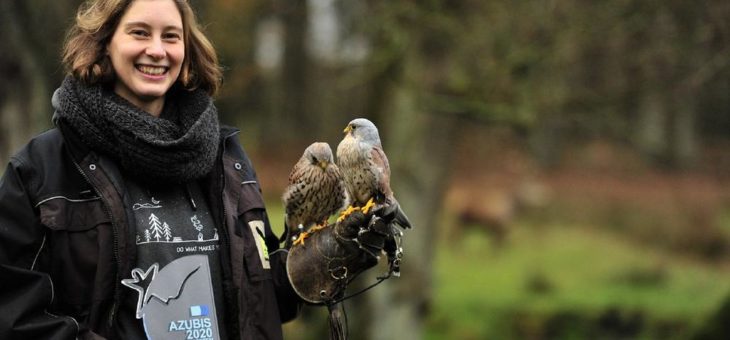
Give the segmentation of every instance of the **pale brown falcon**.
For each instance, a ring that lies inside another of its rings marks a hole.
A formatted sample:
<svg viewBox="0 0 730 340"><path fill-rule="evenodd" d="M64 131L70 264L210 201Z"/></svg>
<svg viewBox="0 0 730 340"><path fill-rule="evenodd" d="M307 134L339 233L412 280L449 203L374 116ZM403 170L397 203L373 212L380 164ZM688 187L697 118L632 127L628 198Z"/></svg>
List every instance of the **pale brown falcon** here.
<svg viewBox="0 0 730 340"><path fill-rule="evenodd" d="M337 162L342 172L345 185L351 204L347 211L360 208L366 215L374 206L383 205L397 209L395 220L401 227L410 228L411 224L396 200L390 187L390 170L388 160L383 150L377 127L370 121L364 118L358 118L351 121L344 130L345 136L338 146L337 151Z"/></svg>
<svg viewBox="0 0 730 340"><path fill-rule="evenodd" d="M301 242L307 235L307 231L314 226L325 226L329 217L344 207L346 199L346 194L340 171L334 161L331 148L327 143L317 142L307 147L302 156L294 166L289 176L289 184L285 190L282 198L285 209L285 221L287 232L284 236L287 240L287 245L294 241Z"/></svg>

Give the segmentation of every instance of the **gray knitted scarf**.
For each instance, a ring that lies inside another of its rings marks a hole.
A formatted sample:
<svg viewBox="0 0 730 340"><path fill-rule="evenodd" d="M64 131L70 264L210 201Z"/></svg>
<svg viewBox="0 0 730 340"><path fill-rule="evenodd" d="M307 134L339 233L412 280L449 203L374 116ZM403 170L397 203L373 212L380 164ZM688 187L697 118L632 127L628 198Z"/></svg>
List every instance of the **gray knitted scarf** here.
<svg viewBox="0 0 730 340"><path fill-rule="evenodd" d="M56 110L54 121L61 120L72 129L89 148L113 158L125 173L145 182L165 181L181 183L202 177L212 169L217 154L219 141L219 127L217 111L210 97L202 90L188 91L174 87L168 92L164 109L159 118L153 116L136 107L113 92L100 86L84 86L72 77L67 77L54 95L53 102Z"/></svg>

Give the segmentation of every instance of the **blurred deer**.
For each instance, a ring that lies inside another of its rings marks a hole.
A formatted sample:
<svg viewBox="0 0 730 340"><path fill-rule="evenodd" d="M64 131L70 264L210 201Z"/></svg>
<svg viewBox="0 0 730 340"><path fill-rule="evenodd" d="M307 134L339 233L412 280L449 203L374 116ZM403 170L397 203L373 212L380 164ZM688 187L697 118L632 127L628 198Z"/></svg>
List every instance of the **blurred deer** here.
<svg viewBox="0 0 730 340"><path fill-rule="evenodd" d="M452 242L461 240L468 230L477 230L489 235L495 245L499 246L503 245L509 233L512 224L517 216L526 209L544 206L547 200L547 190L542 184L534 180L522 180L512 185L504 185L500 187L484 185L452 185L448 191L445 203L445 207L451 228L448 236Z"/></svg>

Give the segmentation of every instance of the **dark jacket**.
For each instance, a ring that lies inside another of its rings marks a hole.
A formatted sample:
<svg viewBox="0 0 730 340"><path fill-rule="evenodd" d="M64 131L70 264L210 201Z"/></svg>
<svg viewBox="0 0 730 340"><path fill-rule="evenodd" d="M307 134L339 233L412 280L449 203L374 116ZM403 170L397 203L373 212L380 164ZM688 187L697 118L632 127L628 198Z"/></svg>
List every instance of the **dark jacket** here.
<svg viewBox="0 0 730 340"><path fill-rule="evenodd" d="M61 125L34 138L16 155L12 157L0 183L0 339L33 339L116 338L116 316L122 297L121 278L134 267L135 245L127 222L130 218L124 208L125 190L119 169L110 159L89 149L68 129ZM239 334L240 339L282 339L281 322L294 318L301 302L291 288L285 272L285 254L277 253L270 257L271 269L264 269L249 221L260 220L265 221L265 238L269 253L278 248L278 242L269 225L256 176L250 161L237 140L237 130L222 127L219 153L215 167L201 182L208 198L212 215L225 232L221 236L221 251L226 308L227 335Z"/></svg>

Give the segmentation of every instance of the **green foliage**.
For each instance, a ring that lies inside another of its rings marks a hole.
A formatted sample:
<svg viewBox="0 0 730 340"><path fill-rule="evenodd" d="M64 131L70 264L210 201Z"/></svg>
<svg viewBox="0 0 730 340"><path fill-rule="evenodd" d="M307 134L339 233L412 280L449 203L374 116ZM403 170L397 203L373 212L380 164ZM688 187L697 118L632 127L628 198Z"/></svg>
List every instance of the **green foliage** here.
<svg viewBox="0 0 730 340"><path fill-rule="evenodd" d="M705 1L700 3L643 1L582 2L569 0L547 1L447 1L373 2L369 34L378 37L377 55L400 59L418 70L405 80L424 97L423 106L437 112L456 113L487 122L539 130L541 121L555 116L573 133L603 134L629 140L636 131L630 128L643 109L640 104L646 93L659 92L665 102L688 100L709 90L713 95L702 98L706 102L725 103L725 95L712 90L716 85L726 83L730 73L727 62L714 62L719 57L727 61L728 32L726 23L730 13L728 6L717 1ZM707 112L702 118L711 119L713 113ZM672 112L662 112L671 119Z"/></svg>

